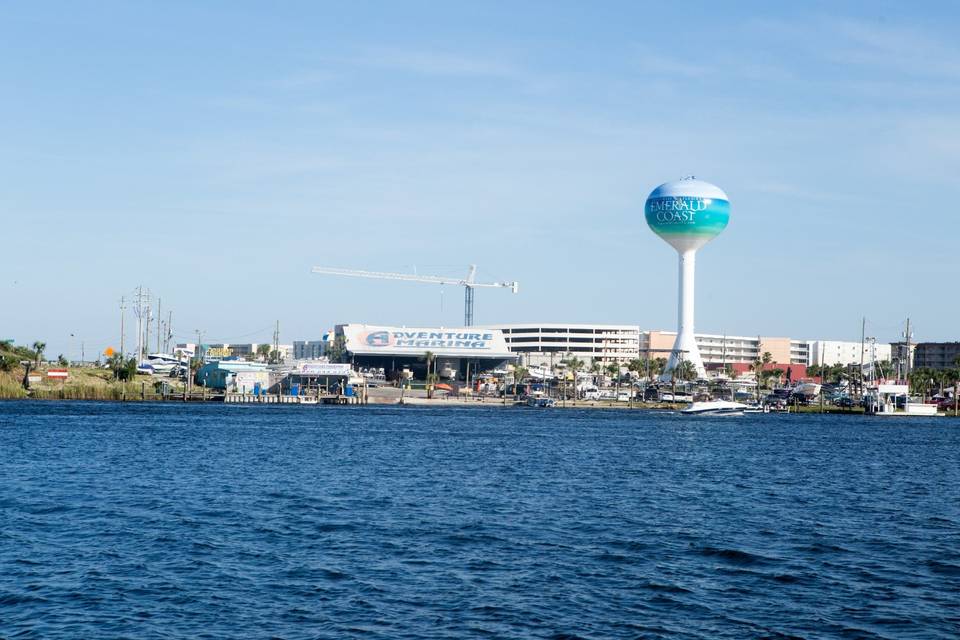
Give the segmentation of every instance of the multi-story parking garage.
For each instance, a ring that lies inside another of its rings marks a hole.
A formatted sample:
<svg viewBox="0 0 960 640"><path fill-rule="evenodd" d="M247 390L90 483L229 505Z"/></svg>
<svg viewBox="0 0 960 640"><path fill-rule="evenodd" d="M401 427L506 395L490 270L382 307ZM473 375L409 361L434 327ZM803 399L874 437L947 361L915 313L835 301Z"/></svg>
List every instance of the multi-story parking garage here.
<svg viewBox="0 0 960 640"><path fill-rule="evenodd" d="M633 325L535 323L491 325L488 328L501 331L510 351L521 356L526 364L537 365L549 365L569 357L575 357L588 362L599 361L604 364L617 361L624 362L640 357L640 328Z"/></svg>

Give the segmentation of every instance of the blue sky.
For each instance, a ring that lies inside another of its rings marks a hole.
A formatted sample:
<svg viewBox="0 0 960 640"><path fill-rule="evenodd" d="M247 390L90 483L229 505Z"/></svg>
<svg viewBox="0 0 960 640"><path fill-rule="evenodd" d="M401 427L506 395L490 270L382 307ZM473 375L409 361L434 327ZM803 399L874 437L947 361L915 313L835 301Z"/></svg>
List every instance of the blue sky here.
<svg viewBox="0 0 960 640"><path fill-rule="evenodd" d="M893 339L909 314L919 339L956 339L957 203L960 197L960 46L955 36L960 10L950 3L741 3L731 8L709 3L569 2L397 3L109 2L0 4L0 218L6 253L0 289L0 337L26 342L43 338L53 353L118 344L118 301L141 283L162 297L182 341L201 328L211 341L268 341L278 319L283 341L315 338L335 322L454 326L462 322L462 290L449 287L311 276L311 265L456 274L477 263L479 280L519 280L522 292L477 291L477 323L558 321L636 323L645 328L672 329L676 322L676 254L644 224L643 201L657 184L691 173L722 186L732 198L731 224L698 259L697 331L839 339L858 339L861 315L878 339Z"/></svg>

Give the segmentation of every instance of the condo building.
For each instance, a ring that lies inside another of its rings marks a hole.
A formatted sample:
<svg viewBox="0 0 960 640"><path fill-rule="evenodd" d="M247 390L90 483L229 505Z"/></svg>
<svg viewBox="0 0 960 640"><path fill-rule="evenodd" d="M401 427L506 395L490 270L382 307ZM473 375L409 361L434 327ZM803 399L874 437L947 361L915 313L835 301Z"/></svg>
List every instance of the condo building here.
<svg viewBox="0 0 960 640"><path fill-rule="evenodd" d="M707 369L718 369L728 364L752 363L763 358L764 353L770 353L770 361L775 363L807 365L809 357L809 341L791 339L784 337L736 336L717 334L695 334L695 339L702 361ZM676 338L676 332L662 331L644 331L641 341L641 357L648 358L668 357Z"/></svg>
<svg viewBox="0 0 960 640"><path fill-rule="evenodd" d="M890 344L885 344L866 342L817 340L810 342L810 365L823 365L827 366L868 364L876 360L882 362L891 360L892 349Z"/></svg>
<svg viewBox="0 0 960 640"><path fill-rule="evenodd" d="M960 355L960 342L922 342L916 344L913 350L913 368L919 368L948 369L957 368Z"/></svg>

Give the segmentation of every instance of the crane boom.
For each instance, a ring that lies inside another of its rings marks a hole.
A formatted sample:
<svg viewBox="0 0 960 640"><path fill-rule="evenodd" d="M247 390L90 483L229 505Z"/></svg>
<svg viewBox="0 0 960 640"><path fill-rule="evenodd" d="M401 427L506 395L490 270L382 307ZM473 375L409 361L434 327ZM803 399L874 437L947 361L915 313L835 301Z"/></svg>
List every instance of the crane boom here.
<svg viewBox="0 0 960 640"><path fill-rule="evenodd" d="M473 326L473 288L510 288L514 294L518 293L519 285L517 281L509 282L475 283L476 265L470 265L466 278L458 278L390 272L380 272L327 267L313 267L311 272L317 274L392 280L429 283L445 285L456 285L465 287L465 326Z"/></svg>
<svg viewBox="0 0 960 640"><path fill-rule="evenodd" d="M518 289L518 282L476 283L471 277L465 278L420 275L389 272L380 272L322 267L313 267L311 272L319 274L394 280L465 286L480 288L511 288L516 293Z"/></svg>

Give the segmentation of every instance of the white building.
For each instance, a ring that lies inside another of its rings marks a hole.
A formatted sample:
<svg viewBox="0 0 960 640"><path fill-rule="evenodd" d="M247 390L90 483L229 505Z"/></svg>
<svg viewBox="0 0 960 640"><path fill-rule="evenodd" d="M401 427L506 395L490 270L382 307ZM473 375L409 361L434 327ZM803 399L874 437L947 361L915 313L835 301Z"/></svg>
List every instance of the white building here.
<svg viewBox="0 0 960 640"><path fill-rule="evenodd" d="M625 364L636 358L668 358L678 335L675 331L642 330L636 325L549 323L519 323L487 326L502 331L510 351L521 354L525 365L554 365L569 357L575 356L590 363L596 360L606 364L616 361ZM860 364L860 343L822 340L813 341L792 339L788 337L748 336L697 333L694 338L702 360L708 369L720 369L724 364L752 363L769 353L771 362L778 364L811 365ZM876 343L875 358L880 361L891 361L891 345ZM872 361L874 351L870 342L864 344L864 364Z"/></svg>
<svg viewBox="0 0 960 640"><path fill-rule="evenodd" d="M829 366L858 364L862 362L866 364L871 363L874 358L879 361L890 361L892 353L891 345L878 343L874 346L869 342L863 343L863 351L861 355L861 342L855 342L819 340L810 342L810 365L824 365Z"/></svg>
<svg viewBox="0 0 960 640"><path fill-rule="evenodd" d="M326 356L326 351L329 344L326 340L314 340L310 341L294 341L293 346L293 358L296 360L317 360Z"/></svg>
<svg viewBox="0 0 960 640"><path fill-rule="evenodd" d="M640 328L634 325L546 323L522 323L518 324L490 325L486 328L502 331L510 352L520 354L524 364L537 366L559 364L561 360L575 356L591 365L595 360L605 364L619 361L625 365L629 361L640 357Z"/></svg>
<svg viewBox="0 0 960 640"><path fill-rule="evenodd" d="M200 351L206 360L212 360L235 359L244 360L257 358L257 350L263 343L204 343L201 347ZM293 357L293 344L279 344L278 349L281 361L290 361ZM175 352L179 351L193 358L197 351L195 343L178 343L175 348ZM273 350L273 344L266 344L269 349Z"/></svg>

